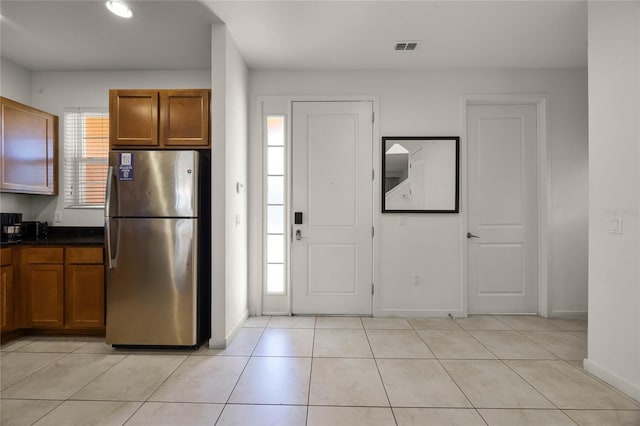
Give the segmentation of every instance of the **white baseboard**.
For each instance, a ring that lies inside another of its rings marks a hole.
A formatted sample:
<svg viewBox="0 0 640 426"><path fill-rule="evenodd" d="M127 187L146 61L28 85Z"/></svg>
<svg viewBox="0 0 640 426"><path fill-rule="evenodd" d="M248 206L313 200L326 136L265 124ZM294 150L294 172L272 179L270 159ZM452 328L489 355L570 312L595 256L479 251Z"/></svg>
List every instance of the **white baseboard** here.
<svg viewBox="0 0 640 426"><path fill-rule="evenodd" d="M228 334L227 337L227 341L230 342L235 336L238 332L243 326L249 316L249 311L245 310L238 321L236 323Z"/></svg>
<svg viewBox="0 0 640 426"><path fill-rule="evenodd" d="M407 317L418 318L422 317L427 318L429 317L434 318L449 318L449 314L456 318L466 318L467 314L461 310L457 309L447 310L418 310L406 309L402 310L390 309L380 309L374 313L374 317Z"/></svg>
<svg viewBox="0 0 640 426"><path fill-rule="evenodd" d="M590 373L606 382L619 390L640 403L640 383L632 383L625 379L611 372L607 369L588 359L583 360L584 369Z"/></svg>
<svg viewBox="0 0 640 426"><path fill-rule="evenodd" d="M263 311L262 316L290 316L290 313L286 312L264 312Z"/></svg>
<svg viewBox="0 0 640 426"><path fill-rule="evenodd" d="M245 310L241 316L239 321L235 324L231 331L226 337L225 339L210 339L208 344L209 348L214 349L225 349L235 336L242 327L244 323L247 319L249 315L249 311Z"/></svg>
<svg viewBox="0 0 640 426"><path fill-rule="evenodd" d="M214 338L210 339L208 343L208 347L211 349L226 349L227 344L227 340L225 339L212 339Z"/></svg>
<svg viewBox="0 0 640 426"><path fill-rule="evenodd" d="M552 318L586 318L588 315L588 311L584 311L562 310L552 310L550 316Z"/></svg>

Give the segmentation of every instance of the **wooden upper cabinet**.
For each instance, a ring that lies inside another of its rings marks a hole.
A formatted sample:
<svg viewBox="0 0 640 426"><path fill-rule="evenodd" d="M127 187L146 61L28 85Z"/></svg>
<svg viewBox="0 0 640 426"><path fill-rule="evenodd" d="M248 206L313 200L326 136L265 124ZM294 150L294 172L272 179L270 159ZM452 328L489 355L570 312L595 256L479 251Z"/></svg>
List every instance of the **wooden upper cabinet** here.
<svg viewBox="0 0 640 426"><path fill-rule="evenodd" d="M210 146L210 90L206 89L185 90L110 90L110 144L112 149L138 148L142 149L155 148L159 149L168 148L204 148Z"/></svg>
<svg viewBox="0 0 640 426"><path fill-rule="evenodd" d="M209 146L209 92L205 90L167 90L160 92L160 109L161 113L160 126L160 136L163 144L167 146Z"/></svg>
<svg viewBox="0 0 640 426"><path fill-rule="evenodd" d="M0 124L1 145L0 168L0 191L9 192L35 194L54 195L58 194L58 117L0 96L1 119Z"/></svg>
<svg viewBox="0 0 640 426"><path fill-rule="evenodd" d="M149 147L158 146L158 92L154 90L110 90L110 143L112 147L129 146L142 146Z"/></svg>

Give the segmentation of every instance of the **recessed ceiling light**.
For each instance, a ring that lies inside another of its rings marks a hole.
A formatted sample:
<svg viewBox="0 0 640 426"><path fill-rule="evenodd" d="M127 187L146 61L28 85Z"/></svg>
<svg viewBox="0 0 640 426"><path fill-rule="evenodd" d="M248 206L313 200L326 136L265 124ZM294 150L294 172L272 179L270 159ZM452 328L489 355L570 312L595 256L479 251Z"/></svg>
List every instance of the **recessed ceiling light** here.
<svg viewBox="0 0 640 426"><path fill-rule="evenodd" d="M131 18L133 15L132 11L126 3L120 0L109 0L106 2L106 6L111 12L120 17L127 18Z"/></svg>

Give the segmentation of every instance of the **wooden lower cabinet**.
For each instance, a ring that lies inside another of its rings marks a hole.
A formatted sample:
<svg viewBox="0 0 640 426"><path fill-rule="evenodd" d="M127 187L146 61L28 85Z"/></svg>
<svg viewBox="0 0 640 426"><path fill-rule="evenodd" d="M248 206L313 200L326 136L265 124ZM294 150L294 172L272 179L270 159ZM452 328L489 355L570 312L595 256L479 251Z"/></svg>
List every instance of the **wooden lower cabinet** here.
<svg viewBox="0 0 640 426"><path fill-rule="evenodd" d="M104 266L95 264L75 264L73 265L67 265L65 269L65 290L66 304L65 309L66 315L65 322L68 327L77 328L100 328L105 326L105 297L104 274Z"/></svg>
<svg viewBox="0 0 640 426"><path fill-rule="evenodd" d="M58 328L64 326L64 269L62 264L30 264L27 268L25 276L27 281L29 302L29 325L32 327L45 328Z"/></svg>
<svg viewBox="0 0 640 426"><path fill-rule="evenodd" d="M27 319L26 323L27 327L44 328L58 328L64 326L64 269L63 262L65 250L61 247L37 247L23 249L22 254L23 264L21 272L24 278L25 295L27 300Z"/></svg>
<svg viewBox="0 0 640 426"><path fill-rule="evenodd" d="M105 327L105 285L102 247L27 247L22 250L23 297L27 301L23 303L25 314L24 326L28 328L61 329L99 329Z"/></svg>
<svg viewBox="0 0 640 426"><path fill-rule="evenodd" d="M13 279L13 266L9 265L2 265L0 268L0 331L9 331L14 329L14 304Z"/></svg>

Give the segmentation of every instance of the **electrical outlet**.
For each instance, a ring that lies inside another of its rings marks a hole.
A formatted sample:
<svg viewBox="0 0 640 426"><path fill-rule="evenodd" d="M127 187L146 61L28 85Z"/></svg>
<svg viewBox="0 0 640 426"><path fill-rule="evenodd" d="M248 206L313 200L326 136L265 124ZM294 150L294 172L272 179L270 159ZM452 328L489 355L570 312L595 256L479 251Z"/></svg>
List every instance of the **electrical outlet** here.
<svg viewBox="0 0 640 426"><path fill-rule="evenodd" d="M62 221L62 212L60 211L55 211L54 218L54 222L57 223L61 223Z"/></svg>
<svg viewBox="0 0 640 426"><path fill-rule="evenodd" d="M413 274L412 277L412 284L415 285L419 285L420 283L419 275L417 274Z"/></svg>
<svg viewBox="0 0 640 426"><path fill-rule="evenodd" d="M623 217L621 216L613 216L609 218L609 233L612 234L623 234Z"/></svg>

